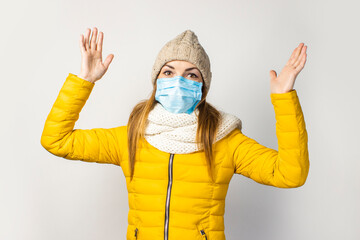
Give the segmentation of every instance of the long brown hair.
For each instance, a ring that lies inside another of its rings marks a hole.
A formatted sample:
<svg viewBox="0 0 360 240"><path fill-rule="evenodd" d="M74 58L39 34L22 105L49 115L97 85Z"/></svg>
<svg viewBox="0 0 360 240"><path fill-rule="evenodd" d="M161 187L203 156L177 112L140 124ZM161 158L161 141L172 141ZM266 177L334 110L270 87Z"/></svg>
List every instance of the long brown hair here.
<svg viewBox="0 0 360 240"><path fill-rule="evenodd" d="M212 181L214 181L213 174L213 161L214 159L213 144L216 138L216 134L218 129L221 115L219 111L213 106L206 102L206 98L208 90L203 83L202 92L202 98L198 104L197 107L199 111L196 136L196 140L199 149L204 151L208 166L208 171ZM157 102L155 98L156 90L156 81L154 82L152 94L149 99L142 100L134 107L129 117L127 129L128 143L129 161L131 180L133 179L135 162L137 149L138 149L140 140L144 140L144 135L147 124L147 118L149 113L154 107Z"/></svg>

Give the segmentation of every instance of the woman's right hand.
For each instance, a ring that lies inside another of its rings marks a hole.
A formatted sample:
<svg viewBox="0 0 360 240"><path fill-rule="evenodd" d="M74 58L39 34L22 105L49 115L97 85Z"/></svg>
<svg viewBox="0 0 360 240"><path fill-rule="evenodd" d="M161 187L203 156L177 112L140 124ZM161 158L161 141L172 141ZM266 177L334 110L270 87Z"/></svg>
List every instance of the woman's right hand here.
<svg viewBox="0 0 360 240"><path fill-rule="evenodd" d="M85 36L85 40L83 34L81 34L79 42L81 53L82 58L81 59L81 69L80 74L76 75L79 77L90 82L94 83L98 80L104 75L108 68L114 56L112 53L108 55L104 62L102 62L102 50L103 36L103 32L100 32L98 41L96 41L97 35L97 29L95 26L91 36L91 40L89 39L90 35L91 29L87 28Z"/></svg>

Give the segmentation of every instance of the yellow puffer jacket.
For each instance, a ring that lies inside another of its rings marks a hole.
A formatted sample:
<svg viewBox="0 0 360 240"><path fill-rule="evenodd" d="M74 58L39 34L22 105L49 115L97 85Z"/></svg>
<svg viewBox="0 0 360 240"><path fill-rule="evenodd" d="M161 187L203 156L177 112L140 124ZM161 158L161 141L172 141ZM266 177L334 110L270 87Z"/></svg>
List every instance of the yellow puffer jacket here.
<svg viewBox="0 0 360 240"><path fill-rule="evenodd" d="M80 78L70 72L46 120L41 139L41 144L46 150L55 155L67 159L91 162L114 164L120 166L126 179L129 207L126 239L151 240L199 240L203 239L212 240L225 240L224 227L225 199L230 181L234 173L243 175L259 183L281 188L293 188L301 186L305 183L309 169L309 163L307 143L307 133L303 115L296 90L280 94L271 94L271 100L275 110L276 126L276 132L278 140L278 151L266 147L246 136L238 129L234 130L224 138L214 144L215 158L215 183L211 183L207 170L206 160L202 151L189 154L171 154L158 150L143 139L144 145L139 151L135 165L134 180L130 182L127 145L127 126L121 126L113 128L73 129L80 112L87 100L95 84Z"/></svg>

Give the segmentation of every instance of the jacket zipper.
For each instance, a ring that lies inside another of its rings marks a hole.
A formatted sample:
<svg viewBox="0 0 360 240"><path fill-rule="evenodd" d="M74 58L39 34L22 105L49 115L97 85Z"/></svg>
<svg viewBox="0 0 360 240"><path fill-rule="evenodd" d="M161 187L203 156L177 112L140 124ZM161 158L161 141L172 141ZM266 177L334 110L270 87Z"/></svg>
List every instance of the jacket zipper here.
<svg viewBox="0 0 360 240"><path fill-rule="evenodd" d="M200 230L201 236L202 234L203 239L207 240L206 234L205 234L204 230Z"/></svg>
<svg viewBox="0 0 360 240"><path fill-rule="evenodd" d="M138 230L137 226L135 230L135 236L134 234L136 240L137 238Z"/></svg>
<svg viewBox="0 0 360 240"><path fill-rule="evenodd" d="M165 219L164 236L164 240L168 240L169 216L169 212L170 198L172 182L172 169L174 154L170 154L169 160L168 171L169 180L167 190L167 195L165 209Z"/></svg>

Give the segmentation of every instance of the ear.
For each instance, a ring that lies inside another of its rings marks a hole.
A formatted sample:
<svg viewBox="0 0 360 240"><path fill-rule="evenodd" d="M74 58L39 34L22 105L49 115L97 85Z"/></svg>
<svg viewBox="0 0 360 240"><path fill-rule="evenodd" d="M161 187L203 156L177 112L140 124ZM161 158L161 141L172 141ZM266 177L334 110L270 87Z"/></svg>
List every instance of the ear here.
<svg viewBox="0 0 360 240"><path fill-rule="evenodd" d="M208 90L205 85L206 84L203 84L202 89L202 96L201 100L206 98L208 91Z"/></svg>

